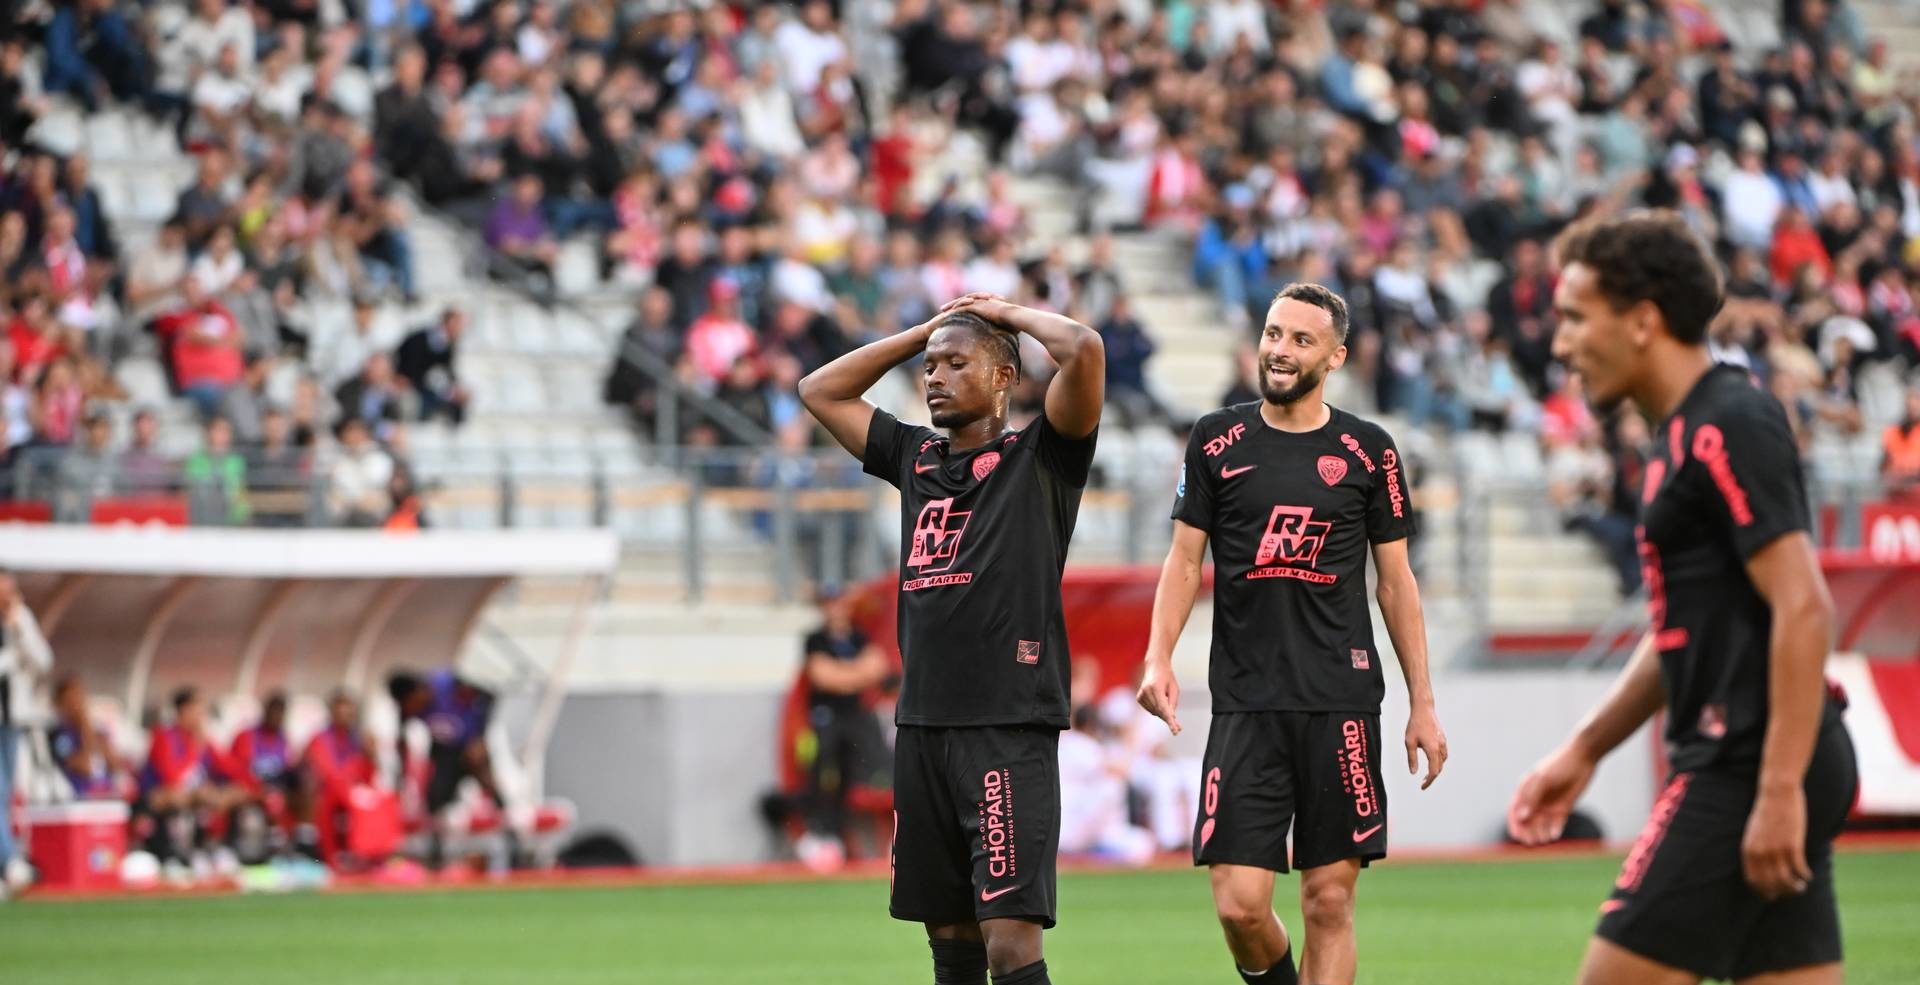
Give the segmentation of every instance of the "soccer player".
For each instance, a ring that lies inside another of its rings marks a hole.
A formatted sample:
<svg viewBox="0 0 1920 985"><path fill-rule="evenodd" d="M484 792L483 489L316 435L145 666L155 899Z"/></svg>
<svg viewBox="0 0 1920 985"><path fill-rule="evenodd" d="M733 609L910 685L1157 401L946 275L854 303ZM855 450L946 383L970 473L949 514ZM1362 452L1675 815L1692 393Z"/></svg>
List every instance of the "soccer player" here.
<svg viewBox="0 0 1920 985"><path fill-rule="evenodd" d="M1857 782L1852 746L1822 672L1832 633L1833 608L1807 532L1808 506L1797 452L1782 407L1739 368L1713 365L1705 334L1722 301L1721 282L1706 247L1670 212L1640 212L1573 226L1559 239L1554 354L1579 375L1589 400L1605 409L1626 400L1659 422L1641 493L1640 552L1650 596L1651 627L1613 688L1564 743L1523 778L1509 808L1508 825L1515 838L1532 845L1556 839L1599 761L1664 706L1671 778L1602 909L1579 979L1585 985L1674 985L1712 978L1781 985L1840 982L1841 946L1831 867L1831 844L1850 808Z"/></svg>
<svg viewBox="0 0 1920 985"><path fill-rule="evenodd" d="M895 918L926 924L937 985L984 985L990 968L995 985L1037 985L1048 982L1041 931L1055 924L1055 860L1059 834L1058 737L1068 724L1069 654L1060 593L1061 575L1093 453L1103 397L1104 353L1098 333L1063 316L1018 306L992 295L970 294L950 302L932 320L843 355L800 381L800 396L811 413L874 475L901 489L903 541L897 618L905 676L896 710L894 875L890 911ZM919 355L934 430L902 423L861 398L889 369ZM1009 396L1020 375L1018 332L1040 341L1060 368L1046 390L1044 412L1025 430L1008 430Z"/></svg>
<svg viewBox="0 0 1920 985"><path fill-rule="evenodd" d="M1388 832L1379 756L1383 677L1365 594L1366 560L1370 547L1377 573L1376 596L1409 690L1410 718L1403 737L1410 774L1427 758L1423 789L1437 778L1448 755L1428 675L1424 621L1407 549L1413 510L1396 447L1383 429L1324 403L1324 379L1345 363L1348 320L1345 302L1323 286L1298 282L1281 290L1268 310L1258 350L1261 400L1213 411L1195 423L1176 493L1173 543L1158 583L1139 702L1179 734L1178 689L1170 658L1201 584L1203 553L1211 540L1215 567L1215 603L1209 678L1213 718L1203 763L1204 786L1193 839L1194 864L1209 866L1215 906L1232 956L1245 982L1272 985L1352 983L1357 969L1352 910L1360 868L1386 855ZM1276 874L1289 871L1288 826L1293 827L1292 867L1299 869L1306 935L1296 975L1289 935L1271 908Z"/></svg>

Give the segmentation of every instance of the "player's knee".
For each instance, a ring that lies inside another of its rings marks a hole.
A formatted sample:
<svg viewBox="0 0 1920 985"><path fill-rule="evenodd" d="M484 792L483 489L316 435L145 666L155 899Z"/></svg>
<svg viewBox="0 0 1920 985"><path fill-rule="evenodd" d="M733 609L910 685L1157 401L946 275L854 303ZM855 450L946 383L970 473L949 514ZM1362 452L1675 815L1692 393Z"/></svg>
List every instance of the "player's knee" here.
<svg viewBox="0 0 1920 985"><path fill-rule="evenodd" d="M1015 933L995 933L987 935L986 946L987 960L990 972L996 977L1024 968L1043 959L1042 939L1037 927L1033 934Z"/></svg>
<svg viewBox="0 0 1920 985"><path fill-rule="evenodd" d="M1226 933L1237 939L1252 939L1263 933L1274 920L1270 902L1252 894L1228 893L1216 897L1216 911L1221 924Z"/></svg>
<svg viewBox="0 0 1920 985"><path fill-rule="evenodd" d="M1303 919L1309 927L1321 930L1341 930L1351 925L1353 916L1354 896L1352 887L1336 882L1329 881L1308 886L1303 894L1302 905Z"/></svg>

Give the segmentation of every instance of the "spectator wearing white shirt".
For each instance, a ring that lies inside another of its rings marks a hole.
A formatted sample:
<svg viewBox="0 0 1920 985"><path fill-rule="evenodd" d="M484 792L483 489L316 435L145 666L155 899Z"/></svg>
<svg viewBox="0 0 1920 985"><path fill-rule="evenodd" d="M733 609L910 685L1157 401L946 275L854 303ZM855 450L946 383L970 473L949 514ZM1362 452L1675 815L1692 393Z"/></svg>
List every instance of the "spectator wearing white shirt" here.
<svg viewBox="0 0 1920 985"><path fill-rule="evenodd" d="M217 296L223 294L231 287L245 269L245 259L235 245L235 235L232 226L224 225L216 229L205 250L191 265L189 274L206 294Z"/></svg>
<svg viewBox="0 0 1920 985"><path fill-rule="evenodd" d="M834 23L830 5L824 0L809 0L802 12L802 20L787 20L775 32L776 57L786 66L786 82L793 95L804 97L812 94L819 85L822 74L827 65L844 60L848 57L848 50Z"/></svg>
<svg viewBox="0 0 1920 985"><path fill-rule="evenodd" d="M962 275L962 285L965 292L982 292L1010 298L1018 292L1021 278L1014 242L1009 238L1002 238L995 241L989 250L967 264Z"/></svg>
<svg viewBox="0 0 1920 985"><path fill-rule="evenodd" d="M0 898L25 887L32 879L32 871L13 836L14 769L19 760L19 742L26 729L43 724L45 716L43 693L45 682L52 669L53 655L11 573L0 569Z"/></svg>
<svg viewBox="0 0 1920 985"><path fill-rule="evenodd" d="M1108 734L1096 706L1088 705L1075 710L1072 729L1061 733L1057 759L1060 771L1060 817L1059 849L1062 854L1095 856L1134 865L1143 864L1151 858L1155 847L1152 833L1130 823L1128 804L1128 779L1126 759L1102 741Z"/></svg>
<svg viewBox="0 0 1920 985"><path fill-rule="evenodd" d="M1727 237L1735 246L1765 251L1771 247L1776 220L1785 204L1784 195L1775 180L1763 170L1760 152L1752 149L1745 149L1740 152L1738 169L1727 176L1721 190L1723 223Z"/></svg>
<svg viewBox="0 0 1920 985"><path fill-rule="evenodd" d="M1846 171L1846 166L1840 151L1832 149L1822 157L1817 171L1808 177L1808 184L1820 215L1826 216L1834 206L1842 204L1853 206L1858 206L1857 194Z"/></svg>
<svg viewBox="0 0 1920 985"><path fill-rule="evenodd" d="M244 6L229 6L227 0L195 0L193 14L181 28L175 40L185 58L190 82L193 72L214 67L224 51L230 48L236 53L236 74L250 71L254 63L256 40L253 19Z"/></svg>
<svg viewBox="0 0 1920 985"><path fill-rule="evenodd" d="M805 152L806 146L798 124L792 97L780 82L776 63L771 58L760 62L751 81L743 80L736 87L733 99L738 109L742 134L748 146L778 160L790 160Z"/></svg>
<svg viewBox="0 0 1920 985"><path fill-rule="evenodd" d="M329 470L327 500L331 513L341 525L363 527L378 526L385 521L393 506L389 490L394 470L394 461L372 438L368 423L355 416L342 421L337 429L339 442L338 456Z"/></svg>
<svg viewBox="0 0 1920 985"><path fill-rule="evenodd" d="M1208 33L1211 44L1209 53L1216 56L1232 50L1239 39L1244 37L1257 54L1271 51L1271 39L1266 20L1266 4L1260 0L1215 0L1206 9Z"/></svg>

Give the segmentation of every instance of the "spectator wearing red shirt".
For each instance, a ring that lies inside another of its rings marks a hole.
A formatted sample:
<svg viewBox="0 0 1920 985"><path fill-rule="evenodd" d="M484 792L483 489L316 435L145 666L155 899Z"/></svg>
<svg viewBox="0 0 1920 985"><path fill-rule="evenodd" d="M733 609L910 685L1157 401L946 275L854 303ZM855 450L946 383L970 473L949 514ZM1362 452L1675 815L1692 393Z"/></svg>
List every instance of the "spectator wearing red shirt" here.
<svg viewBox="0 0 1920 985"><path fill-rule="evenodd" d="M27 294L16 302L16 311L6 329L14 350L14 379L23 385L30 385L37 379L44 367L62 355L66 350L63 331L53 318L48 301L44 294L36 291Z"/></svg>
<svg viewBox="0 0 1920 985"><path fill-rule="evenodd" d="M147 761L139 776L139 798L135 809L154 816L157 822L149 849L163 859L178 859L199 843L203 829L198 814L220 822L224 815L252 799L240 780L245 774L207 738L204 702L195 688L182 687L173 694L174 723L153 728Z"/></svg>
<svg viewBox="0 0 1920 985"><path fill-rule="evenodd" d="M295 788L296 765L285 730L287 699L283 692L275 692L266 699L259 724L242 731L234 738L229 754L230 763L240 773L238 780L256 795L267 799L270 815L283 818L286 814L285 799Z"/></svg>
<svg viewBox="0 0 1920 985"><path fill-rule="evenodd" d="M244 334L232 312L217 299L208 295L195 278L188 277L182 283L183 306L156 319L155 329L170 353L176 384L184 395L191 399L203 415L209 417L217 414L228 390L240 382L244 374L243 342Z"/></svg>
<svg viewBox="0 0 1920 985"><path fill-rule="evenodd" d="M709 287L709 309L692 323L686 341L686 352L701 380L711 389L727 376L734 363L755 349L756 339L753 329L739 319L739 286L733 278L723 276L714 278Z"/></svg>
<svg viewBox="0 0 1920 985"><path fill-rule="evenodd" d="M1799 208L1790 207L1784 210L1776 225L1769 257L1770 272L1777 284L1790 284L1795 282L1802 267L1811 263L1818 270L1824 283L1831 271L1831 261L1817 230Z"/></svg>
<svg viewBox="0 0 1920 985"><path fill-rule="evenodd" d="M372 746L360 732L357 704L346 690L337 690L329 698L329 724L308 742L301 758L303 785L312 807L312 818L321 859L332 865L346 846L352 797L355 790L373 783L375 772Z"/></svg>

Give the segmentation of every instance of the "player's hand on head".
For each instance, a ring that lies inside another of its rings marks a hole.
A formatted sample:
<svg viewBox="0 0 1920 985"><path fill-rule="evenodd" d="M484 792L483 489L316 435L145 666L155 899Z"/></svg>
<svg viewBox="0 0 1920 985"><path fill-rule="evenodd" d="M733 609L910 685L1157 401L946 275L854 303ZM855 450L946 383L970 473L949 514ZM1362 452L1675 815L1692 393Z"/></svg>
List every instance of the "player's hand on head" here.
<svg viewBox="0 0 1920 985"><path fill-rule="evenodd" d="M1447 741L1436 714L1431 708L1415 710L1410 716L1404 739L1409 775L1419 772L1418 758L1423 753L1427 763L1427 770L1421 784L1421 790L1429 788L1440 774L1448 757Z"/></svg>
<svg viewBox="0 0 1920 985"><path fill-rule="evenodd" d="M1151 662L1148 666L1137 694L1137 700L1142 707L1166 723L1173 735L1180 734L1182 727L1177 717L1179 688L1170 664Z"/></svg>
<svg viewBox="0 0 1920 985"><path fill-rule="evenodd" d="M996 318L1010 303L1002 296L987 292L970 292L947 302L940 310L940 314L966 309L990 320Z"/></svg>
<svg viewBox="0 0 1920 985"><path fill-rule="evenodd" d="M1757 799L1748 820L1741 846L1743 870L1748 883L1763 899L1774 900L1804 892L1811 880L1812 874L1805 855L1806 825L1806 805L1804 792L1798 785L1762 793Z"/></svg>
<svg viewBox="0 0 1920 985"><path fill-rule="evenodd" d="M1590 781L1596 763L1567 746L1563 746L1537 764L1522 780L1509 805L1507 820L1509 834L1518 842L1532 846L1543 845L1558 839L1576 802Z"/></svg>

